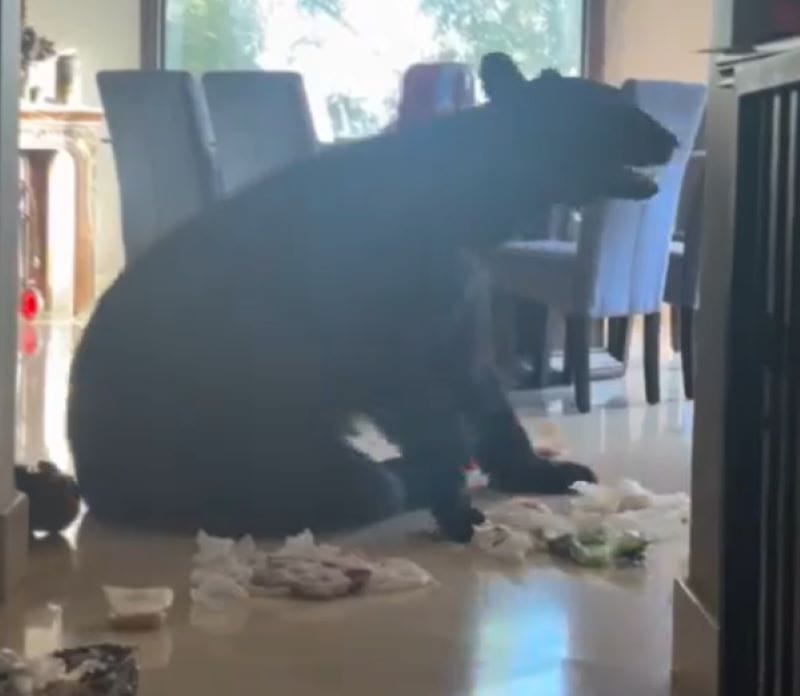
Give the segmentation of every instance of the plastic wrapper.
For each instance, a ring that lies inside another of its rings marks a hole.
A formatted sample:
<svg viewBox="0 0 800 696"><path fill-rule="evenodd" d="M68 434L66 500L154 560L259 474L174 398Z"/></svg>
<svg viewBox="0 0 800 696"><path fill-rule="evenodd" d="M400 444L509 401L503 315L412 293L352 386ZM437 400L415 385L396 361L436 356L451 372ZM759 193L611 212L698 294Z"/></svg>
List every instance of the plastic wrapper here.
<svg viewBox="0 0 800 696"><path fill-rule="evenodd" d="M640 564L644 561L648 543L641 534L633 532L617 533L604 527L598 527L590 531L586 530L578 533L564 535L549 542L549 550L553 556L573 562L583 567L601 569L613 566L623 566Z"/></svg>
<svg viewBox="0 0 800 696"><path fill-rule="evenodd" d="M252 536L248 535L238 540L233 547L233 555L243 566L251 566L260 562L265 556L264 552L259 551Z"/></svg>
<svg viewBox="0 0 800 696"><path fill-rule="evenodd" d="M619 511L620 500L621 496L617 488L609 486L584 482L577 482L571 487L577 495L572 501L572 507L574 511L583 512L606 513L615 513Z"/></svg>
<svg viewBox="0 0 800 696"><path fill-rule="evenodd" d="M531 534L527 531L516 530L504 525L491 522L487 522L475 528L473 544L482 551L497 558L510 561L522 562L535 546L534 540Z"/></svg>
<svg viewBox="0 0 800 696"><path fill-rule="evenodd" d="M575 563L581 566L591 568L605 568L611 565L613 558L612 553L612 549L607 543L597 544L589 544L583 543L575 537L572 537L569 542L570 556Z"/></svg>
<svg viewBox="0 0 800 696"><path fill-rule="evenodd" d="M655 499L655 495L635 481L625 479L620 482L617 487L617 491L619 495L618 510L620 512L645 509L653 506Z"/></svg>
<svg viewBox="0 0 800 696"><path fill-rule="evenodd" d="M486 510L486 518L494 524L508 527L514 530L527 532L533 536L537 546L541 546L543 542L574 532L576 528L575 521L564 515L553 512L547 505L535 499L527 497L515 497L500 503Z"/></svg>
<svg viewBox="0 0 800 696"><path fill-rule="evenodd" d="M138 667L132 650L118 645L104 644L67 649L31 660L25 660L7 651L0 652L0 695L9 696L135 696L138 688Z"/></svg>
<svg viewBox="0 0 800 696"><path fill-rule="evenodd" d="M498 504L486 510L485 515L495 523L509 526L516 529L538 532L549 525L553 517L553 513L548 506L533 498L521 497L515 497Z"/></svg>
<svg viewBox="0 0 800 696"><path fill-rule="evenodd" d="M67 677L67 667L65 661L51 655L47 655L33 660L29 663L29 672L31 679L32 693L36 694L59 682L65 681ZM84 671L81 670L81 677Z"/></svg>
<svg viewBox="0 0 800 696"><path fill-rule="evenodd" d="M689 503L689 496L684 493L658 495L648 490L635 481L624 479L614 486L578 482L572 486L577 495L572 501L572 507L575 512L608 514L650 511L678 511L688 519Z"/></svg>
<svg viewBox="0 0 800 696"><path fill-rule="evenodd" d="M233 555L236 544L235 540L226 538L215 537L208 534L201 530L196 537L197 551L194 557L194 564L201 566L208 566L228 559Z"/></svg>
<svg viewBox="0 0 800 696"><path fill-rule="evenodd" d="M195 571L194 578L197 584L193 585L190 591L193 602L205 605L207 608L225 610L229 604L245 599L249 596L246 588L229 576L223 574L206 572L198 575Z"/></svg>
<svg viewBox="0 0 800 696"><path fill-rule="evenodd" d="M23 658L14 652L8 649L0 649L0 678L7 678L15 673L27 669L27 664Z"/></svg>
<svg viewBox="0 0 800 696"><path fill-rule="evenodd" d="M656 508L625 512L609 516L606 524L613 530L620 534L628 532L641 534L648 542L666 542L680 537L686 529L689 521L689 504L686 500L686 504L674 507Z"/></svg>
<svg viewBox="0 0 800 696"><path fill-rule="evenodd" d="M109 608L109 617L112 627L118 630L154 630L161 626L166 618L167 613L174 601L174 593L172 589L164 587L146 588L126 588L106 586L103 589Z"/></svg>
<svg viewBox="0 0 800 696"><path fill-rule="evenodd" d="M621 535L616 541L614 551L614 557L618 563L626 563L637 564L643 562L649 543L642 535L634 532L628 532Z"/></svg>
<svg viewBox="0 0 800 696"><path fill-rule="evenodd" d="M196 538L198 550L194 558L195 567L221 575L227 576L242 586L250 582L253 570L251 566L252 560L251 555L257 552L250 545L246 537L238 543L232 539L227 539L210 536L201 531Z"/></svg>
<svg viewBox="0 0 800 696"><path fill-rule="evenodd" d="M307 530L295 536L288 537L281 548L268 556L275 558L300 558L311 561L325 561L334 562L340 559L343 555L339 547L328 544L318 544L311 531Z"/></svg>
<svg viewBox="0 0 800 696"><path fill-rule="evenodd" d="M510 498L485 510L488 523L475 530L475 545L484 552L501 558L521 559L535 551L546 551L557 557L569 560L585 567L603 568L613 564L638 563L643 561L649 544L679 538L689 522L689 498L686 494L657 495L633 480L623 480L613 486L577 482L573 488L577 495L572 499L565 514L556 513L536 499L523 497Z"/></svg>

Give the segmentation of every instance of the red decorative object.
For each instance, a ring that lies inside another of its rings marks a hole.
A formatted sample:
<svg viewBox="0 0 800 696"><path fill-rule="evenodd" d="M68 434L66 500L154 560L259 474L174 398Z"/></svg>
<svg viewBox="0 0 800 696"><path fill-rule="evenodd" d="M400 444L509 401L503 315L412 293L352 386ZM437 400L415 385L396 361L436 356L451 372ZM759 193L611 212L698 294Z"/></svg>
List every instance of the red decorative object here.
<svg viewBox="0 0 800 696"><path fill-rule="evenodd" d="M20 353L25 356L31 356L35 355L39 347L39 335L36 327L32 324L24 323L19 328L19 335L18 340Z"/></svg>
<svg viewBox="0 0 800 696"><path fill-rule="evenodd" d="M41 294L34 288L25 288L22 292L20 298L19 311L22 318L27 321L32 321L37 318L42 307L42 301Z"/></svg>

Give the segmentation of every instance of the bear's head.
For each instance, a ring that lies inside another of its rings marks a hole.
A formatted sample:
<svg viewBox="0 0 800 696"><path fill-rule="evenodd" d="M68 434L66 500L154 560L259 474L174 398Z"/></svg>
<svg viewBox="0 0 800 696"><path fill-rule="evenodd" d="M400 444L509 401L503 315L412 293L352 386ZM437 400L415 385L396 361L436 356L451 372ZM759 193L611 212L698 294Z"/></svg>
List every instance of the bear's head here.
<svg viewBox="0 0 800 696"><path fill-rule="evenodd" d="M645 170L669 162L678 144L676 137L653 118L633 104L628 94L617 88L582 78L562 77L556 71L546 70L537 79L527 80L510 57L500 52L483 57L480 72L484 89L490 100L490 108L503 111L501 123L513 133L515 151L520 161L535 163L536 172L547 171L545 185L550 202L577 205L599 198L646 199L658 192L658 186Z"/></svg>

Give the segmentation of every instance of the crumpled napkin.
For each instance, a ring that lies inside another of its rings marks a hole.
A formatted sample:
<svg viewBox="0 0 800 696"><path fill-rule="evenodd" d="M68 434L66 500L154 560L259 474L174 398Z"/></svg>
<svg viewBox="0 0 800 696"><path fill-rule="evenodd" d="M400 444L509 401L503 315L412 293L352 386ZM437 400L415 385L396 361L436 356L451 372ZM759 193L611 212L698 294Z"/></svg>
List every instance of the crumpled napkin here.
<svg viewBox="0 0 800 696"><path fill-rule="evenodd" d="M305 599L327 600L360 593L373 594L410 591L434 585L434 580L430 574L412 561L400 558L374 559L327 544L319 544L309 530L287 539L282 547L273 552L260 551L251 536L236 540L214 537L200 531L197 538L198 549L190 577L192 600L209 609L224 610L232 604L251 597L289 596Z"/></svg>

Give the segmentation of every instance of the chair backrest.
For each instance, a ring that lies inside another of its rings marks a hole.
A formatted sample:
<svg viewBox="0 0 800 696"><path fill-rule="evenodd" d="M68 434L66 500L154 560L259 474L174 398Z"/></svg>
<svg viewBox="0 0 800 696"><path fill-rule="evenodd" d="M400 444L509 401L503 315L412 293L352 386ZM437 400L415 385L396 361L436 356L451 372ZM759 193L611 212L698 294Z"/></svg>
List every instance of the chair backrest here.
<svg viewBox="0 0 800 696"><path fill-rule="evenodd" d="M671 161L654 173L660 189L658 194L648 201L606 201L587 210L581 232L579 246L582 268L578 304L584 306L589 315L599 317L650 313L659 311L663 297L670 243L676 226L681 189L689 160L695 145L705 110L707 91L704 85L658 81L629 81L623 87L637 106L650 114L676 135L680 144Z"/></svg>
<svg viewBox="0 0 800 696"><path fill-rule="evenodd" d="M226 193L231 192L295 161L312 155L318 146L304 83L301 74L290 72L244 71L240 72L209 72L202 78L216 139L217 156Z"/></svg>
<svg viewBox="0 0 800 696"><path fill-rule="evenodd" d="M704 225L706 152L702 150L695 150L690 158L682 191L676 233L684 243L683 259L680 268L678 287L670 288L672 268L668 275L666 300L687 307L697 307L699 300L699 278L701 266L701 250Z"/></svg>
<svg viewBox="0 0 800 696"><path fill-rule="evenodd" d="M466 64L450 62L441 63L423 63L412 65L404 74L401 89L396 126L401 128L425 122L437 116L444 115L475 105L475 83L473 71Z"/></svg>
<svg viewBox="0 0 800 696"><path fill-rule="evenodd" d="M213 136L199 85L189 73L172 71L104 71L97 74L97 81L111 138L120 187L123 225L123 238L127 263L140 255L154 242L197 213L219 196L219 187L211 150Z"/></svg>

